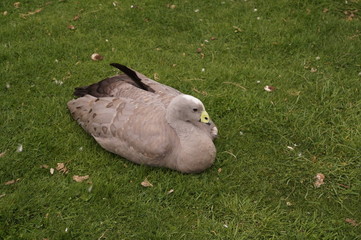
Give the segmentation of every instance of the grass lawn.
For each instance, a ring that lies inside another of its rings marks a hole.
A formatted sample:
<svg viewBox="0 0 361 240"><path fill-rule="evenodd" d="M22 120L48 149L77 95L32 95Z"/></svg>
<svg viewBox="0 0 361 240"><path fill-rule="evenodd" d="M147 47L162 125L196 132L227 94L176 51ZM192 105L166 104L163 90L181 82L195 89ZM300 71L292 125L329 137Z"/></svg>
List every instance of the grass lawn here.
<svg viewBox="0 0 361 240"><path fill-rule="evenodd" d="M137 1L123 0L60 0L15 1L1 0L0 8L0 239L269 239L361 239L361 0L278 0L258 0L176 1L154 0ZM216 140L217 156L214 166L200 174L189 175L170 170L136 165L104 150L72 120L66 106L75 87L90 84L119 73L108 64L112 62L122 63L150 77L201 99L220 132L220 137ZM314 187L315 177L319 173L324 175L324 184ZM90 57L95 52L105 57L100 61L92 61ZM73 181L73 175L90 177L82 182ZM140 183L146 178L154 187L143 187ZM265 90L264 86L271 86L271 92Z"/></svg>

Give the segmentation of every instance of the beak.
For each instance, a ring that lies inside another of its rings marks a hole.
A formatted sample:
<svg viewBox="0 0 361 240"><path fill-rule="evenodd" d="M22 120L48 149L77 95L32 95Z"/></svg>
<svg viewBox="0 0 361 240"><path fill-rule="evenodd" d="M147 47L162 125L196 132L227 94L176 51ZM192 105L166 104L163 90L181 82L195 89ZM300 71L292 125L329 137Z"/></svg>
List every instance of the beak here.
<svg viewBox="0 0 361 240"><path fill-rule="evenodd" d="M205 123L210 125L210 119L208 113L206 111L202 111L200 119L200 122Z"/></svg>

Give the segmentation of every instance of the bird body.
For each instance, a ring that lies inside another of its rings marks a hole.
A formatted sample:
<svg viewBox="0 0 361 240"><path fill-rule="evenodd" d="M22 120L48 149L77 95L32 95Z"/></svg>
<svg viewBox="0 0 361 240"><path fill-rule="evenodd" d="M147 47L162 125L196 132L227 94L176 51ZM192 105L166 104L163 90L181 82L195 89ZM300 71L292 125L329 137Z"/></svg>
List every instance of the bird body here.
<svg viewBox="0 0 361 240"><path fill-rule="evenodd" d="M175 89L152 80L139 73L119 64L111 64L126 73L112 77L86 87L76 88L74 95L79 97L68 102L68 107L73 118L105 149L121 156L135 163L140 164L161 167L165 167L187 173L201 172L213 164L216 154L216 150L213 141L218 131L206 112L203 103L198 99L192 96L183 94Z"/></svg>

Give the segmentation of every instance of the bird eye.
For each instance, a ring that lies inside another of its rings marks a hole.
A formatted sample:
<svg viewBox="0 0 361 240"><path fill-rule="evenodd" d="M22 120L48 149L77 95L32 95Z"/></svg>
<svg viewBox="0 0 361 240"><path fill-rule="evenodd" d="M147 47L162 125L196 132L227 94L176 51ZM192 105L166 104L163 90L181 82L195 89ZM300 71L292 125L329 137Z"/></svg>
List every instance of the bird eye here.
<svg viewBox="0 0 361 240"><path fill-rule="evenodd" d="M199 110L197 108L193 108L193 112L197 112Z"/></svg>
<svg viewBox="0 0 361 240"><path fill-rule="evenodd" d="M208 117L205 117L205 120L208 120Z"/></svg>

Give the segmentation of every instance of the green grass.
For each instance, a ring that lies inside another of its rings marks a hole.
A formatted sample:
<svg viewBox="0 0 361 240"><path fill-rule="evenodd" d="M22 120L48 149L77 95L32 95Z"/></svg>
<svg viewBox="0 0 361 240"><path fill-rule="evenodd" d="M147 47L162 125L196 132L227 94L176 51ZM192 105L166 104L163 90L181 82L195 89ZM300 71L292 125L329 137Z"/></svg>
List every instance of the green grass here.
<svg viewBox="0 0 361 240"><path fill-rule="evenodd" d="M14 8L13 1L3 0L0 5L0 152L7 152L0 159L0 239L271 239L361 239L361 14L360 0L336 1L330 0L278 1L261 0L177 1L150 0L144 1L95 1L55 0L21 1L21 8ZM155 73L162 82L201 99L220 130L220 137L216 142L217 158L213 167L201 174L187 175L169 170L136 165L105 151L72 120L66 108L74 87L91 84L118 72L107 64L118 61L153 78ZM39 168L44 164L54 168L61 162L65 163L70 173L62 174L57 171L51 176L49 169ZM325 184L318 188L313 186L316 173L325 174ZM80 183L71 180L73 175L90 175L90 180ZM104 60L95 62L89 58L95 51L104 56ZM153 184L153 188L144 188L139 184L146 178ZM267 92L262 88L267 85L276 86L275 92ZM358 10L350 22L347 17L352 10ZM356 221L357 227L344 220L348 218ZM43 9L39 13L23 16L37 9ZM8 185L3 183L20 178L18 182ZM23 147L23 152L15 152L20 143ZM76 30L67 29L68 25L74 25ZM203 55L195 52L201 46ZM176 8L169 8L166 4L175 4ZM80 20L74 21L74 16L80 16ZM55 80L64 82L60 86Z"/></svg>

